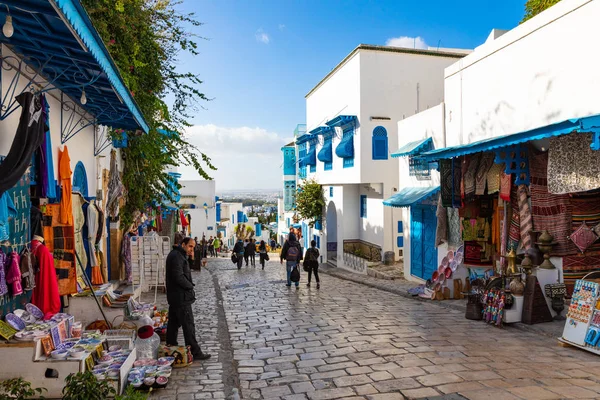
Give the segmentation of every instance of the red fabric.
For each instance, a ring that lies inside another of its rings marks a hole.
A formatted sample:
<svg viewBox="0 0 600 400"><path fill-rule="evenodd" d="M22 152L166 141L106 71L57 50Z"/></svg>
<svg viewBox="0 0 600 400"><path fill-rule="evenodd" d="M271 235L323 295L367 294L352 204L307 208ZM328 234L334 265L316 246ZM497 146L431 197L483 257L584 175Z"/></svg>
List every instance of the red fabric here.
<svg viewBox="0 0 600 400"><path fill-rule="evenodd" d="M180 211L180 218L182 227L184 228L188 226L188 222L186 217L184 215L183 211Z"/></svg>
<svg viewBox="0 0 600 400"><path fill-rule="evenodd" d="M31 302L39 308L44 314L44 318L48 319L60 311L61 306L56 272L53 257L47 247L37 240L33 240L31 244L32 252L35 256L39 265L39 271L36 275L36 286L33 291Z"/></svg>

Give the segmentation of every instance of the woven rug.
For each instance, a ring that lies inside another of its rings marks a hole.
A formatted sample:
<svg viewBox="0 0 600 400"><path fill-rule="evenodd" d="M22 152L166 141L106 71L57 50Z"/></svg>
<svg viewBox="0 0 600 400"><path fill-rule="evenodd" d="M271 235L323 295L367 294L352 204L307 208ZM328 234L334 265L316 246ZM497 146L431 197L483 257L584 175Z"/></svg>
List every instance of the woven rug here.
<svg viewBox="0 0 600 400"><path fill-rule="evenodd" d="M577 249L568 238L572 230L572 215L573 209L569 194L564 194L558 195L549 193L547 177L548 152L530 156L530 180L531 210L533 219L534 231L540 231L547 230L554 238L557 244L552 251L552 256L558 256L573 255L577 254Z"/></svg>
<svg viewBox="0 0 600 400"><path fill-rule="evenodd" d="M593 228L600 224L600 190L591 191L583 193L579 193L571 195L572 213L572 232L578 229L584 222L591 228ZM585 251L585 255L589 256L594 255L600 255L600 240L598 240Z"/></svg>
<svg viewBox="0 0 600 400"><path fill-rule="evenodd" d="M464 190L462 177L465 163L463 163L463 157L453 158L452 162L453 170L452 168L453 180L453 200L452 198L453 207L458 208L462 207L462 202Z"/></svg>
<svg viewBox="0 0 600 400"><path fill-rule="evenodd" d="M440 171L441 193L441 199L443 207L452 207L453 182L452 165L452 160L443 159L439 161Z"/></svg>
<svg viewBox="0 0 600 400"><path fill-rule="evenodd" d="M563 259L563 273L564 281L567 287L568 297L570 298L574 287L575 281L582 278L590 272L596 271L600 271L600 255L596 256L590 256L578 255L576 256L565 256Z"/></svg>
<svg viewBox="0 0 600 400"><path fill-rule="evenodd" d="M517 251L521 239L520 230L520 217L518 200L517 189L517 185L512 185L511 194L511 203L512 215L508 232L508 236L507 251L513 250Z"/></svg>

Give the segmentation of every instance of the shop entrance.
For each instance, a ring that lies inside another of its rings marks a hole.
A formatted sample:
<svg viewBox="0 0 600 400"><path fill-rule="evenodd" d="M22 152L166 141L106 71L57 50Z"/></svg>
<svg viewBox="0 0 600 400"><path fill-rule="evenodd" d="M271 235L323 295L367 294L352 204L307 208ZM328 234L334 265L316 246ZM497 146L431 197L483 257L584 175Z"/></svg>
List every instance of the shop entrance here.
<svg viewBox="0 0 600 400"><path fill-rule="evenodd" d="M411 206L411 275L424 279L428 279L436 269L437 263L437 251L435 247L436 222L436 207L427 205Z"/></svg>

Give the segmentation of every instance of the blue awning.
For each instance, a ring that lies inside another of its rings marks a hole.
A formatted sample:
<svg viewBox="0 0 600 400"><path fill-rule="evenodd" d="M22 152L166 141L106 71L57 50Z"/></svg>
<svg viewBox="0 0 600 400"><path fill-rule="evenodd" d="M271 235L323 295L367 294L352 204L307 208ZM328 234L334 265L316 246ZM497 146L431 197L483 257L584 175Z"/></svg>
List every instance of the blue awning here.
<svg viewBox="0 0 600 400"><path fill-rule="evenodd" d="M433 145L433 138L427 138L408 143L403 146L393 153L391 155L392 158L396 158L406 156L410 156L418 154L424 151L431 150Z"/></svg>
<svg viewBox="0 0 600 400"><path fill-rule="evenodd" d="M334 128L329 126L320 126L314 129L309 132L310 134L318 136L319 135L325 135L333 132Z"/></svg>
<svg viewBox="0 0 600 400"><path fill-rule="evenodd" d="M327 126L332 127L342 127L349 124L355 124L358 118L354 115L340 115L325 123Z"/></svg>
<svg viewBox="0 0 600 400"><path fill-rule="evenodd" d="M343 158L353 158L354 156L353 134L349 134L342 137L341 141L336 148L335 152L338 157Z"/></svg>
<svg viewBox="0 0 600 400"><path fill-rule="evenodd" d="M301 167L313 165L316 165L316 148L313 146L308 152L308 154L300 159L299 166Z"/></svg>
<svg viewBox="0 0 600 400"><path fill-rule="evenodd" d="M577 132L593 132L597 134L600 132L600 116L596 115L577 119L573 119L523 132L486 139L464 145L450 147L429 151L421 154L422 157L428 161L436 161L442 159L447 159L480 152L492 150L521 143L549 138Z"/></svg>
<svg viewBox="0 0 600 400"><path fill-rule="evenodd" d="M98 124L129 130L141 129L147 132L149 128L131 93L125 84L107 49L79 0L4 0L6 7L0 7L0 22L5 20L8 8L13 19L14 33L10 38L0 34L0 42L6 44L26 63L37 72L32 77L41 87L35 89L46 91L55 86L72 99L87 112L96 118ZM14 111L16 107L12 104L3 104L2 120ZM86 104L80 104L81 95L84 88L87 100ZM47 83L40 82L39 76L45 77Z"/></svg>
<svg viewBox="0 0 600 400"><path fill-rule="evenodd" d="M302 227L302 225L298 223L294 224L291 225L292 228L296 228L297 229Z"/></svg>
<svg viewBox="0 0 600 400"><path fill-rule="evenodd" d="M332 162L333 158L332 145L332 141L330 140L326 140L323 146L319 152L318 155L318 160L325 163L329 163Z"/></svg>
<svg viewBox="0 0 600 400"><path fill-rule="evenodd" d="M399 192L395 194L391 197L383 201L383 205L397 208L408 207L425 199L439 192L440 188L439 185L435 187L408 187L404 188Z"/></svg>
<svg viewBox="0 0 600 400"><path fill-rule="evenodd" d="M296 138L296 145L297 145L308 142L312 137L312 135L310 134L304 134Z"/></svg>

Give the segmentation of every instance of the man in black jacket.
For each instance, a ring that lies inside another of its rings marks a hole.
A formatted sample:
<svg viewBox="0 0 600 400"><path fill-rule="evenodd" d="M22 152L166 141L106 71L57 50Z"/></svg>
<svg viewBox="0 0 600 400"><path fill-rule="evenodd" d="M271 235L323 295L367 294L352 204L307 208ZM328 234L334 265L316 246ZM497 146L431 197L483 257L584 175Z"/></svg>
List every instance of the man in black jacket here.
<svg viewBox="0 0 600 400"><path fill-rule="evenodd" d="M194 359L205 360L211 357L209 354L203 354L196 339L194 318L193 317L192 305L195 301L194 285L188 260L188 257L193 256L196 243L193 238L185 237L180 246L174 246L172 251L169 254L166 261L166 284L167 298L169 305L169 316L167 330L166 341L168 345L177 346L179 327L182 327L186 346L190 346Z"/></svg>

